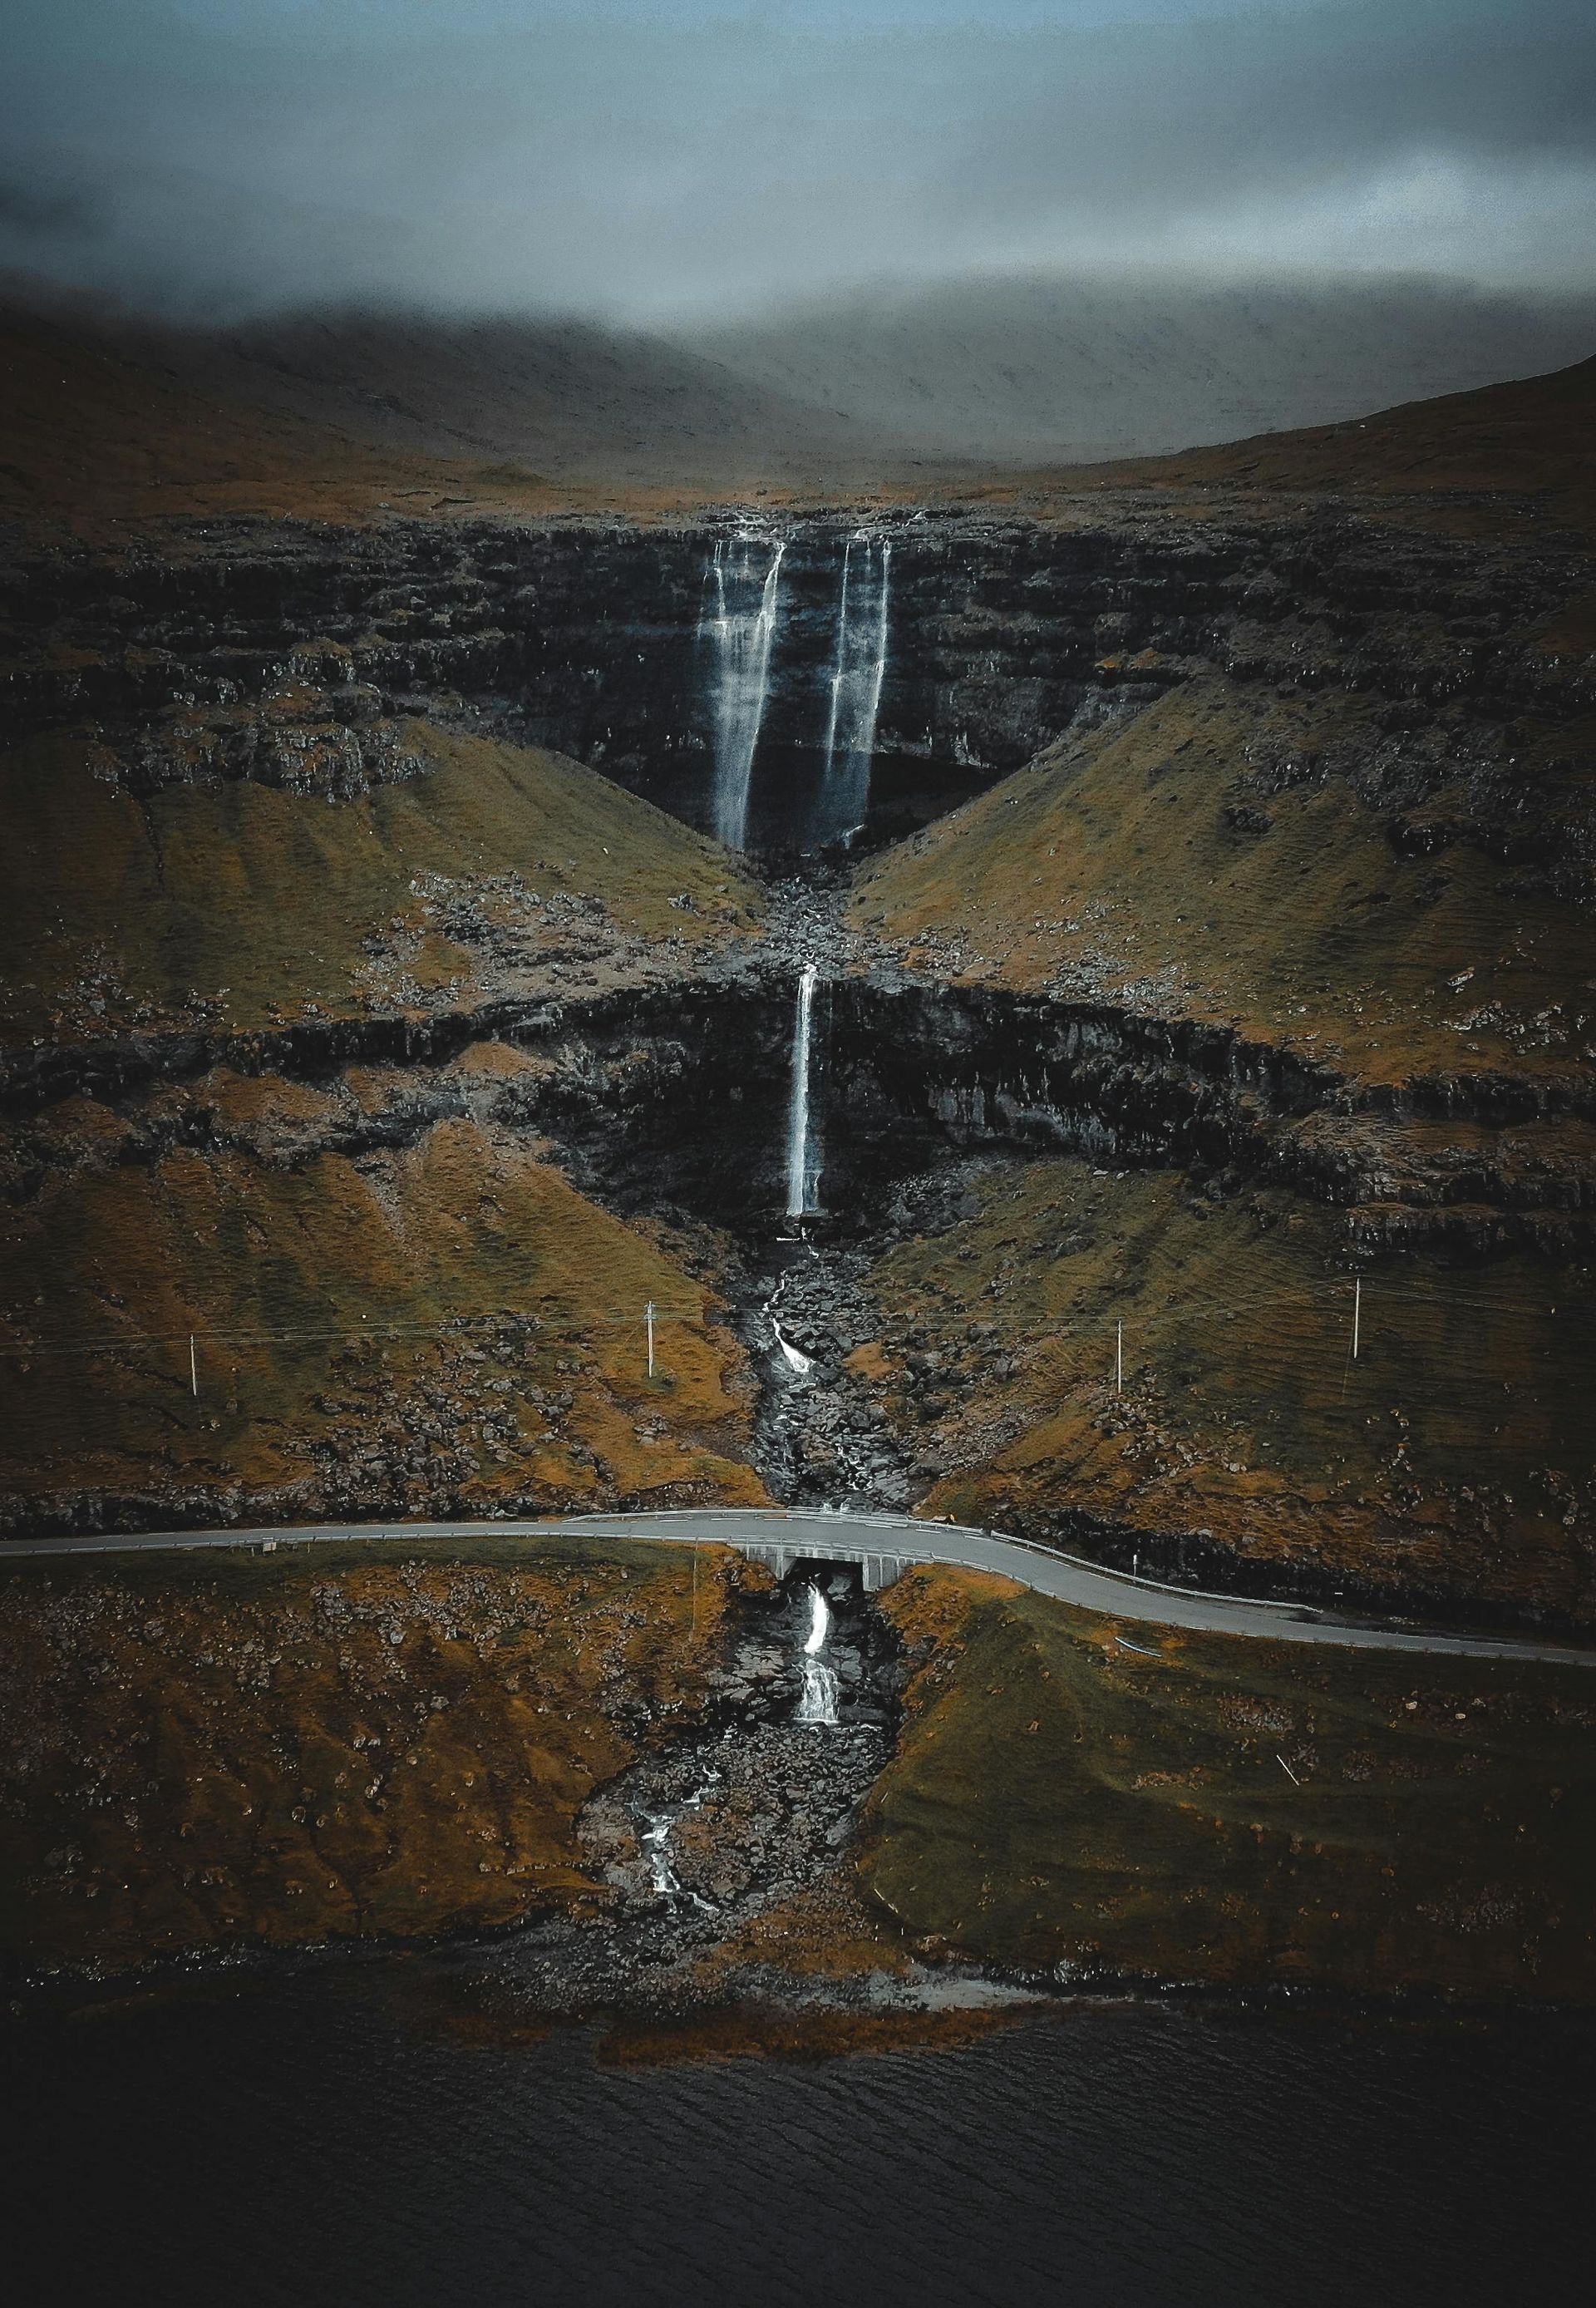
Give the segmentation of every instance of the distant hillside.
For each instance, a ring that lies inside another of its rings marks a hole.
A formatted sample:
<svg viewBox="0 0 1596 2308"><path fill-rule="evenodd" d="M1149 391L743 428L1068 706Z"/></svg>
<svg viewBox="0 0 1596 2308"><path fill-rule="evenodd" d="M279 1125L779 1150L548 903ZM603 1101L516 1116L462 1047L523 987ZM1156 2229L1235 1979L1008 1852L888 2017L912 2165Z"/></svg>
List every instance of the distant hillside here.
<svg viewBox="0 0 1596 2308"><path fill-rule="evenodd" d="M1422 287L1307 294L1084 289L1035 283L970 288L678 343L569 322L442 322L413 315L321 313L219 332L185 330L66 306L0 306L0 516L90 521L235 513L358 519L381 510L557 511L606 504L631 510L742 496L962 494L1128 452L1179 444L1180 457L1090 477L1353 487L1353 471L1397 486L1568 487L1568 426L1589 427L1588 383L1510 385L1472 404L1444 398L1351 426L1400 392L1426 393L1588 353L1596 338L1596 305L1516 303ZM1277 439L1257 430L1313 417L1343 421ZM1046 491L1082 481L1046 473Z"/></svg>
<svg viewBox="0 0 1596 2308"><path fill-rule="evenodd" d="M651 482L744 476L785 478L888 445L852 421L684 349L639 333L614 333L579 322L493 320L450 323L416 316L337 313L287 317L215 335L165 333L160 349L179 373L267 409L336 426L365 443L409 452L511 461L555 478Z"/></svg>
<svg viewBox="0 0 1596 2308"><path fill-rule="evenodd" d="M862 431L890 435L926 453L975 459L1070 462L1154 452L1342 419L1409 399L1445 394L1559 366L1596 350L1596 297L1515 297L1422 280L1331 283L1310 288L1199 286L1179 280L1077 280L1036 277L874 297L683 337L683 345L759 384L843 413Z"/></svg>
<svg viewBox="0 0 1596 2308"><path fill-rule="evenodd" d="M306 315L234 332L187 331L15 299L0 311L0 516L104 520L235 512L355 518L390 503L419 512L446 504L544 510L584 503L587 492L719 494L837 479L880 468L891 455L844 420L801 406L668 346L570 323L436 323L396 316Z"/></svg>
<svg viewBox="0 0 1596 2308"><path fill-rule="evenodd" d="M200 513L314 513L331 518L356 517L389 491L438 479L373 453L327 425L265 411L199 385L108 331L14 308L0 315L0 515L13 521L111 521Z"/></svg>
<svg viewBox="0 0 1596 2308"><path fill-rule="evenodd" d="M1596 530L1596 357L1552 374L1385 409L1352 422L1259 437L1131 465L1102 467L1092 478L1109 487L1134 478L1201 485L1237 484L1281 490L1467 495L1476 492L1542 497L1559 516ZM1060 474L1060 486L1078 486L1080 475Z"/></svg>

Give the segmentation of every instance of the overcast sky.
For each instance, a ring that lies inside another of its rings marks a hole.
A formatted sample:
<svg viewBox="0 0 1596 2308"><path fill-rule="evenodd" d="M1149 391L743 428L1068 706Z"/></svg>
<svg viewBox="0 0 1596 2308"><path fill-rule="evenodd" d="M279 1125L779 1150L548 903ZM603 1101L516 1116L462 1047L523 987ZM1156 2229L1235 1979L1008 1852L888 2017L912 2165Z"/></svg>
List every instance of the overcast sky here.
<svg viewBox="0 0 1596 2308"><path fill-rule="evenodd" d="M737 315L792 299L982 273L1172 266L1197 275L1422 271L1497 285L1591 288L1596 277L1596 0L853 0L724 10L681 0L611 0L576 10L521 0L6 0L0 91L0 263L197 318L356 297L469 310L584 312L646 323Z"/></svg>

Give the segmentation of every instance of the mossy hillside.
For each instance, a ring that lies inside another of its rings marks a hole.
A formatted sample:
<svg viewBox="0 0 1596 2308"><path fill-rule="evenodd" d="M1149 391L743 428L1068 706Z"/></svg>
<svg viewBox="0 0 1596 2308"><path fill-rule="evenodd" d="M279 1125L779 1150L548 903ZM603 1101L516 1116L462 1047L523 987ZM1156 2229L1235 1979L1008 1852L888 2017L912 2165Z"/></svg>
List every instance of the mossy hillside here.
<svg viewBox="0 0 1596 2308"><path fill-rule="evenodd" d="M742 1356L709 1291L660 1240L598 1210L523 1141L461 1120L440 1123L403 1150L356 1159L322 1151L293 1167L180 1147L153 1163L58 1175L0 1223L4 1353L0 1353L0 1486L13 1523L105 1511L202 1521L331 1512L550 1508L632 1497L759 1499L763 1488L742 1459L749 1417ZM660 1309L656 1379L648 1381L641 1316L650 1299ZM194 1336L200 1391L191 1391L190 1335Z"/></svg>
<svg viewBox="0 0 1596 2308"><path fill-rule="evenodd" d="M552 1910L594 1908L608 1896L581 1867L574 1821L594 1788L634 1761L643 1724L667 1735L695 1718L720 1656L731 1600L753 1573L730 1552L570 1539L399 1539L389 1545L68 1562L0 1563L0 1939L28 1967L91 1962L116 1968L177 1950L486 1929Z"/></svg>
<svg viewBox="0 0 1596 2308"><path fill-rule="evenodd" d="M285 410L261 409L199 388L135 349L32 314L11 314L0 324L0 405L4 409L8 455L0 474L0 505L8 519L29 527L124 541L129 530L164 531L183 520L219 516L373 522L394 510L448 515L464 510L537 511L582 502L591 491L551 486L532 470L375 448L351 439L337 426Z"/></svg>
<svg viewBox="0 0 1596 2308"><path fill-rule="evenodd" d="M1386 1595L1596 1615L1596 1459L1586 1407L1595 1344L1588 1292L1565 1265L1523 1250L1475 1257L1432 1247L1364 1258L1360 1356L1351 1361L1352 1287L1347 1215L1275 1189L1198 1193L1174 1172L1105 1173L1076 1159L989 1167L969 1182L964 1215L945 1232L900 1244L872 1270L887 1327L868 1374L888 1412L939 1470L924 1511L1005 1526L1067 1532L1077 1517L1151 1536L1197 1532L1245 1561L1301 1567L1330 1582L1343 1579ZM1125 1391L1113 1391L1118 1323L1123 1322Z"/></svg>
<svg viewBox="0 0 1596 2308"><path fill-rule="evenodd" d="M1539 1080L1572 1073L1588 1083L1595 1017L1589 919L1578 907L1530 887L1452 826L1471 815L1465 797L1437 792L1424 806L1426 855L1397 855L1384 817L1360 799L1340 766L1378 743L1369 701L1351 693L1264 693L1206 676L1186 684L1135 717L1071 739L861 873L851 913L857 928L904 949L909 963L954 980L1054 990L1058 996L1213 1022L1369 1081L1497 1072ZM1555 740L1528 733L1516 774L1531 784L1552 774L1549 754L1570 743L1566 730Z"/></svg>
<svg viewBox="0 0 1596 2308"><path fill-rule="evenodd" d="M1279 494L1352 493L1377 498L1386 518L1446 507L1464 533L1503 529L1519 510L1513 499L1540 500L1535 510L1596 536L1596 494L1590 478L1596 445L1596 359L1547 375L1403 405L1353 421L1272 435L1096 471L1098 486L1131 478L1203 491L1226 487Z"/></svg>
<svg viewBox="0 0 1596 2308"><path fill-rule="evenodd" d="M1596 432L1596 362L1588 360L1548 375L1399 405L1361 418L1272 434L1164 455L990 477L965 490L966 498L1062 526L1077 523L1096 499L1134 490L1143 504L1154 496L1165 512L1194 522L1290 518L1330 503L1343 515L1350 498L1385 529L1412 528L1458 537L1544 542L1548 521L1596 538L1596 491L1589 481Z"/></svg>
<svg viewBox="0 0 1596 2308"><path fill-rule="evenodd" d="M872 1796L863 1880L897 1924L920 1939L991 1962L1245 1985L1289 1985L1589 2002L1596 1994L1596 1691L1589 1670L1325 1649L1126 1625L1126 1649L1114 1624L1004 1583L936 1567L910 1574L882 1598L921 1667L909 1692L897 1753Z"/></svg>
<svg viewBox="0 0 1596 2308"><path fill-rule="evenodd" d="M763 902L747 870L708 840L573 761L412 722L400 725L403 746L424 771L339 801L248 780L169 785L135 798L90 743L60 735L31 742L0 758L0 800L10 833L0 874L0 1032L7 1039L101 1039L116 1031L180 1024L247 1032L287 1021L469 1007L492 991L528 986L569 954L595 983L602 968L626 976L652 947L674 973L758 926Z"/></svg>

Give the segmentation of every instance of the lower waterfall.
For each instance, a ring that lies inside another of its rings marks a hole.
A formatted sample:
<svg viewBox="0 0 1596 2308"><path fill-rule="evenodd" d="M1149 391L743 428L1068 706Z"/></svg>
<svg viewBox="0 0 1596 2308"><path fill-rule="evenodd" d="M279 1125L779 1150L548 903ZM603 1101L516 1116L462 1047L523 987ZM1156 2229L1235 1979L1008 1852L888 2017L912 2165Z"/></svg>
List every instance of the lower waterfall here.
<svg viewBox="0 0 1596 2308"><path fill-rule="evenodd" d="M789 1107L786 1173L787 1189L786 1215L794 1220L815 1212L819 1174L819 1153L811 1123L811 1086L813 998L818 979L818 970L812 963L802 970L798 991L792 1058L792 1081Z"/></svg>
<svg viewBox="0 0 1596 2308"><path fill-rule="evenodd" d="M797 1712L799 1722L831 1727L837 1725L838 1679L835 1670L819 1658L829 1636L831 1614L822 1588L817 1583L811 1586L811 1624L804 1641L802 1664L802 1680Z"/></svg>

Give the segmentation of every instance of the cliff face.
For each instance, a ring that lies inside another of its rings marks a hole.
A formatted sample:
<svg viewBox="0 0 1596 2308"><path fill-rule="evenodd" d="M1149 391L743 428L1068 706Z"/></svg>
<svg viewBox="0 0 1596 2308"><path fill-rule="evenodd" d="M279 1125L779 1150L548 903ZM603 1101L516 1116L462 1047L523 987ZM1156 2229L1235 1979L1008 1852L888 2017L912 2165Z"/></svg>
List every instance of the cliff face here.
<svg viewBox="0 0 1596 2308"><path fill-rule="evenodd" d="M715 548L738 524L395 522L374 531L214 523L182 538L177 551L25 555L4 586L13 728L82 727L104 738L131 790L205 778L252 777L311 790L347 790L405 773L392 725L408 711L483 713L517 736L583 760L694 824L708 822L716 671L704 633ZM1370 701L1390 807L1412 807L1443 783L1441 732L1470 726L1470 757L1500 763L1503 725L1527 712L1563 719L1577 702L1569 668L1518 644L1578 583L1577 555L1557 544L1496 547L1386 528L1326 509L1299 519L1192 519L1155 504L1094 499L1048 525L929 512L880 514L871 525L891 540L890 595L869 822L876 835L914 826L1020 765L1066 732L1122 716L1201 671L1223 671L1254 693L1349 692ZM785 538L749 831L755 848L802 848L811 834L835 670L847 518L783 517L759 525Z"/></svg>
<svg viewBox="0 0 1596 2308"><path fill-rule="evenodd" d="M888 1491L1206 1574L1577 1619L1590 1611L1590 1458L1555 1365L1589 1261L1596 1147L1586 937L1593 844L1582 547L1572 533L1458 536L1318 503L1192 508L1131 491L1080 495L1039 520L877 508L890 579L864 855L843 893L837 861L776 893L708 839L727 658L707 617L741 515L681 522L394 522L362 531L213 523L118 549L32 552L12 568L13 850L5 887L8 1333L21 1423L10 1516L39 1520L753 1494L760 1480ZM748 811L750 846L781 858L812 837L840 667L842 583L855 517L814 512L753 524L755 574L784 543ZM367 1318L444 1328L515 1313L579 1336L574 1380L494 1359L513 1406L489 1434L452 1375L389 1372L370 1448L361 1385L333 1364ZM802 1399L772 1391L768 1300L780 1275L796 975L820 968L811 1089L833 1262L804 1303L820 1375ZM1422 1356L1429 1391L1338 1409L1342 1305L1356 1279L1412 1288L1419 1330L1386 1352L1385 1382ZM307 1356L253 1346L214 1448L188 1437L172 1339L305 1328L313 1305L339 1342ZM605 1327L652 1298L682 1308L680 1391L656 1406L611 1369ZM1054 1356L1045 1336L1167 1322L1190 1318L1178 1353L1132 1354L1160 1395L1099 1400L1103 1365ZM1316 1310L1271 1334L1269 1380L1201 1305L1276 1291ZM1488 1400L1468 1299L1509 1303L1503 1418ZM111 1342L73 1408L64 1359ZM588 1245L554 1289L545 1237ZM1021 1183L999 1238L981 1215ZM441 1445L412 1465L411 1424Z"/></svg>

